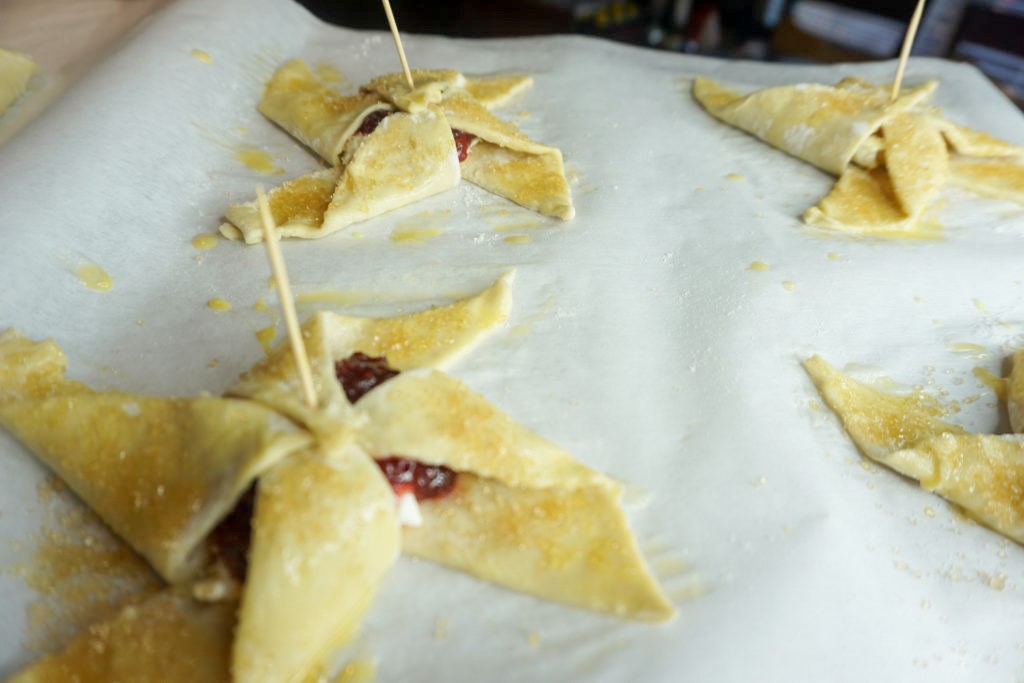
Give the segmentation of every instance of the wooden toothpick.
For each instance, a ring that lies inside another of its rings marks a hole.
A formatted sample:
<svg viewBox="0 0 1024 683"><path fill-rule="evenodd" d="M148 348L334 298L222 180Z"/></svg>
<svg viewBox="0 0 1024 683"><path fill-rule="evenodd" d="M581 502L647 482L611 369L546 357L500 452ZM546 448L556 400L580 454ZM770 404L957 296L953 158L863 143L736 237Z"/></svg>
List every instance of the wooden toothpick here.
<svg viewBox="0 0 1024 683"><path fill-rule="evenodd" d="M923 12L925 0L918 0L917 4L909 24L907 30L902 46L896 73L893 83L890 98L890 102L895 102L898 97L905 69L916 34Z"/></svg>
<svg viewBox="0 0 1024 683"><path fill-rule="evenodd" d="M298 322L291 290L283 258L280 251L275 223L262 185L257 185L256 190L258 204L264 232L264 238L286 325L293 353L299 373L306 403L311 408L317 408L317 399L313 382L311 369Z"/></svg>
<svg viewBox="0 0 1024 683"><path fill-rule="evenodd" d="M389 0L382 0L383 5L389 25L401 63L408 86L411 91L415 87L413 79L406 57L399 33L397 25Z"/></svg>

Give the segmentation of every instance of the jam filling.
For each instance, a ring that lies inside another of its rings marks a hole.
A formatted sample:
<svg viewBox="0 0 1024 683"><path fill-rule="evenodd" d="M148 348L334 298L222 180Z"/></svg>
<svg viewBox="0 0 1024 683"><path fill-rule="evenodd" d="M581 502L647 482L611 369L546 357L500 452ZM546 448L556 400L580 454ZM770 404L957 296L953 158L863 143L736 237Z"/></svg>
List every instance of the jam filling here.
<svg viewBox="0 0 1024 683"><path fill-rule="evenodd" d="M233 578L240 582L244 582L247 574L248 554L251 537L251 520L254 508L256 487L254 483L239 500L234 508L210 534L210 549L215 563L219 562Z"/></svg>
<svg viewBox="0 0 1024 683"><path fill-rule="evenodd" d="M395 112L388 110L376 110L364 118L354 135L361 136L368 135L374 131L384 119ZM452 128L452 134L454 139L459 162L464 162L466 158L473 141L478 137L461 130Z"/></svg>
<svg viewBox="0 0 1024 683"><path fill-rule="evenodd" d="M399 374L398 370L391 368L384 357L372 357L360 352L356 352L344 360L338 361L335 365L335 373L349 401L354 404L372 389Z"/></svg>
<svg viewBox="0 0 1024 683"><path fill-rule="evenodd" d="M428 465L418 461L398 456L392 456L375 460L391 485L396 496L412 492L418 501L447 496L454 488L458 474L452 469L438 465Z"/></svg>
<svg viewBox="0 0 1024 683"><path fill-rule="evenodd" d="M455 471L441 465L428 465L418 461L400 456L390 456L376 461L391 485L396 495L412 492L418 500L443 497L453 490L458 475ZM335 364L336 375L348 400L354 404L368 392L397 375L399 371L390 367L385 357L372 357L359 351Z"/></svg>
<svg viewBox="0 0 1024 683"><path fill-rule="evenodd" d="M357 135L368 135L374 131L383 120L394 112L390 110L376 110L364 118L360 126L354 134Z"/></svg>
<svg viewBox="0 0 1024 683"><path fill-rule="evenodd" d="M478 137L458 129L452 128L452 134L454 139L459 161L461 163L465 161L469 150L472 144Z"/></svg>

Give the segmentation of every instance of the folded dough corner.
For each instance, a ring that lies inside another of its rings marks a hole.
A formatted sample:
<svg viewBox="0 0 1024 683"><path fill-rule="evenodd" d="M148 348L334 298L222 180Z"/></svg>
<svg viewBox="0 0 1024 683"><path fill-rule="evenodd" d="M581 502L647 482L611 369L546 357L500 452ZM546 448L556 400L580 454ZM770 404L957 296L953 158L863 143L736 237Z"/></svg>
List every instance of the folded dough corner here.
<svg viewBox="0 0 1024 683"><path fill-rule="evenodd" d="M94 390L65 378L66 359L53 341L33 342L13 330L0 335L0 422L30 449L172 584L167 589L88 630L62 652L43 659L14 677L17 682L65 680L61 673L97 675L97 680L158 680L163 671L190 671L183 680L232 680L246 683L302 680L354 634L383 577L400 550L533 595L626 618L655 621L670 620L675 611L645 563L622 510L618 485L520 424L458 380L436 369L452 362L508 318L511 272L477 295L447 305L392 318L356 318L321 312L302 328L316 377L319 407L311 410L299 399L293 361L284 344L245 375L227 397L163 398ZM408 467L446 473L449 488L418 498L421 525L404 529L397 513L408 479L392 478L385 463L397 459ZM351 356L389 370L351 401L340 367ZM154 647L134 647L151 639L167 639ZM169 662L171 647L184 662Z"/></svg>
<svg viewBox="0 0 1024 683"><path fill-rule="evenodd" d="M506 76L470 79L455 71L413 71L415 87L410 91L401 73L374 78L353 95L340 95L321 82L301 60L294 59L283 64L268 81L258 110L318 155L332 168L301 176L272 189L268 198L274 219L285 237L317 238L454 187L463 178L539 213L569 220L575 214L560 150L531 141L513 125L490 114L489 108L502 105L533 82L528 76ZM254 244L262 239L262 229L255 201L228 207L221 230L224 236Z"/></svg>
<svg viewBox="0 0 1024 683"><path fill-rule="evenodd" d="M959 506L970 516L994 530L1019 543L1024 543L1024 434L970 434L960 427L942 420L943 408L934 398L920 391L903 394L887 392L859 381L837 370L818 356L806 360L804 366L825 402L839 418L848 434L864 455L920 483L922 487L943 497ZM1020 352L1015 356L1007 398L1011 416L1020 414L1024 372L1024 358ZM1013 430L1020 431L1018 421Z"/></svg>
<svg viewBox="0 0 1024 683"><path fill-rule="evenodd" d="M845 78L835 85L801 84L773 87L742 95L730 87L699 76L693 82L693 97L713 116L839 178L838 182L820 203L804 212L804 221L811 226L857 234L912 235L920 230L942 187L950 182L982 195L1024 203L1024 149L946 120L928 101L938 85L934 80L905 90L891 103L889 90L856 78Z"/></svg>

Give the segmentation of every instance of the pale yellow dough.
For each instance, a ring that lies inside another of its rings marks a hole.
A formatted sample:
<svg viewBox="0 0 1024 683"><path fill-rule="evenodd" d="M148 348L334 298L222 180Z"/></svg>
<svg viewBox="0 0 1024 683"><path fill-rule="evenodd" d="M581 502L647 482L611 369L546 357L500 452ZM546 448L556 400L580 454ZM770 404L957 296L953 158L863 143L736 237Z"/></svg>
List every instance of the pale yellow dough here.
<svg viewBox="0 0 1024 683"><path fill-rule="evenodd" d="M229 602L210 604L197 603L184 593L166 589L152 596L139 605L125 606L115 618L90 627L59 653L46 657L7 679L7 683L111 683L117 681L136 683L158 683L184 681L191 683L226 683L231 680L230 671L231 636L235 618L236 604Z"/></svg>
<svg viewBox="0 0 1024 683"><path fill-rule="evenodd" d="M744 96L719 83L698 76L693 83L693 95L711 115L756 136L775 147L839 177L839 181L818 205L805 211L804 221L812 226L849 233L889 236L925 236L925 216L945 184L950 181L985 195L1024 202L1024 173L1017 173L1024 156L1024 149L946 120L926 102L938 84L933 81L903 90L896 102L889 102L889 90L851 77L834 85L802 84L768 88Z"/></svg>
<svg viewBox="0 0 1024 683"><path fill-rule="evenodd" d="M15 101L25 93L29 82L36 70L36 64L30 56L21 52L0 48L0 116L4 113Z"/></svg>
<svg viewBox="0 0 1024 683"><path fill-rule="evenodd" d="M86 676L81 680L225 680L229 648L231 680L241 683L288 683L312 677L332 650L351 639L399 549L533 595L626 618L661 621L673 618L674 608L646 566L621 507L619 485L521 425L458 380L434 368L451 363L509 316L511 272L474 297L401 317L376 319L318 313L303 328L316 380L318 407L310 408L301 400L293 360L285 345L245 375L228 398L164 399L93 390L64 378L65 358L53 342L33 342L11 330L0 337L0 422L48 464L110 525L177 587L92 629L67 649L20 673L17 682L68 680L68 671ZM459 473L451 496L422 503L423 527L401 531L394 492L374 459L396 455L450 468ZM240 586L206 540L251 486L255 494L246 577ZM357 351L384 356L401 372L352 405L336 380L334 363Z"/></svg>
<svg viewBox="0 0 1024 683"><path fill-rule="evenodd" d="M840 419L848 434L866 456L919 482L921 486L955 503L980 522L1019 543L1024 543L1024 435L967 434L962 428L941 420L942 409L935 400L922 392L895 394L880 390L846 376L815 355L803 364L824 400ZM1014 394L1019 401L1020 365L1015 363L1018 382Z"/></svg>
<svg viewBox="0 0 1024 683"><path fill-rule="evenodd" d="M292 60L281 66L268 83L259 110L318 154L335 169L305 175L272 190L269 197L282 237L317 238L456 186L461 177L542 214L569 220L575 213L560 150L531 141L513 125L495 117L487 110L506 102L533 83L528 76L502 76L467 79L456 70L413 71L415 88L410 91L402 74L391 74L373 79L355 95L341 96L322 83L301 60ZM220 231L227 237L257 244L263 233L255 201L228 207ZM459 166L451 129L458 129L477 137L464 163ZM378 112L395 112L385 118L370 134L356 134L366 117Z"/></svg>
<svg viewBox="0 0 1024 683"><path fill-rule="evenodd" d="M308 442L310 437L273 411L248 401L210 397L186 398L159 398L116 392L97 392L64 378L65 357L52 342L34 343L10 329L0 336L0 423L61 477L114 531L131 544L170 583L194 578L207 561L204 539L256 478L289 453Z"/></svg>
<svg viewBox="0 0 1024 683"><path fill-rule="evenodd" d="M631 618L661 620L671 618L675 611L642 560L619 503L619 487L607 477L581 464L564 450L529 431L459 381L432 368L443 366L472 346L489 329L505 321L508 308L508 281L505 277L480 295L454 304L395 318L353 318L320 312L303 327L321 407L312 411L301 402L293 356L285 343L243 377L230 393L252 398L289 415L322 436L349 439L373 458L397 455L453 469L461 475L453 498L423 503L422 509L432 527L403 533L403 549L509 587L546 598ZM403 373L376 388L352 406L344 395L334 375L335 363L357 351L385 358ZM486 516L471 524L473 514L459 508L461 503L476 505L476 484L502 493ZM572 500L573 522L560 517L523 517L522 506L554 506ZM523 523L519 536L498 529ZM564 560L557 567L545 563L556 555ZM507 520L497 527L491 522L504 514ZM533 535L535 544L522 540Z"/></svg>

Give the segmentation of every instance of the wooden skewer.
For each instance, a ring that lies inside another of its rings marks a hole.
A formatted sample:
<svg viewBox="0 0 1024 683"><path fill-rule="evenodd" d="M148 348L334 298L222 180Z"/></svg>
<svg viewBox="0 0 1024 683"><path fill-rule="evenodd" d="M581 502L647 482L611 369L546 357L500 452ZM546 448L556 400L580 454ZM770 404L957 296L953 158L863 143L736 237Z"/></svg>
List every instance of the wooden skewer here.
<svg viewBox="0 0 1024 683"><path fill-rule="evenodd" d="M258 204L264 232L264 238L292 349L301 380L305 401L310 408L317 408L317 398L313 384L312 373L298 321L285 265L278 243L279 239L267 199L262 185L257 185L256 190Z"/></svg>
<svg viewBox="0 0 1024 683"><path fill-rule="evenodd" d="M389 0L382 0L383 5L390 29L392 33L396 48L398 52L406 80L411 91L415 86L413 79L406 57L399 33L397 25Z"/></svg>
<svg viewBox="0 0 1024 683"><path fill-rule="evenodd" d="M895 102L898 97L905 69L910 53L922 16L925 3L925 0L918 0L917 4L909 24L907 30L902 46L896 73L893 83L890 98L890 102Z"/></svg>

